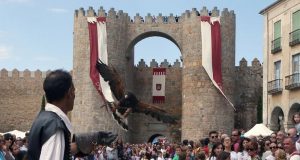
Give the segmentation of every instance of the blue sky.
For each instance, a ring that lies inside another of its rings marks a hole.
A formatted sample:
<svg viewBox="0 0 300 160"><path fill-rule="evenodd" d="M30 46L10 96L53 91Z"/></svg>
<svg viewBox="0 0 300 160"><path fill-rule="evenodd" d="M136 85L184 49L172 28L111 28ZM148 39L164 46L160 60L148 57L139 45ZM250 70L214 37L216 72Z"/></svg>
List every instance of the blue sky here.
<svg viewBox="0 0 300 160"><path fill-rule="evenodd" d="M236 65L243 56L248 60L248 65L256 56L261 62L263 55L263 16L257 13L261 10L276 0L147 0L81 0L0 0L0 69L5 68L9 70L17 69L22 70L26 69L33 70L39 69L43 71L51 69L63 68L68 70L72 69L73 55L73 22L74 10L82 7L87 10L90 5L96 10L102 5L107 12L112 6L116 10L122 10L130 15L132 19L137 12L143 17L150 13L157 16L161 12L165 17L171 13L175 15L180 15L187 10L191 10L195 8L199 11L205 6L210 10L216 6L220 10L227 8L234 11L236 15ZM159 62L165 59L172 63L180 57L180 51L172 42L162 38L154 37L145 39L136 44L135 49L135 59L139 59L144 58L148 64L153 57Z"/></svg>

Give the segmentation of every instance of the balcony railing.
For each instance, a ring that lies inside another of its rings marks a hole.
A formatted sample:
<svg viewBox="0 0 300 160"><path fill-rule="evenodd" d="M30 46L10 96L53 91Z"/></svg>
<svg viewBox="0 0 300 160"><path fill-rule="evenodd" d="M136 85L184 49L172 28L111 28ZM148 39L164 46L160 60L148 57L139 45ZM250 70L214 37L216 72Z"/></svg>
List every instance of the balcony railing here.
<svg viewBox="0 0 300 160"><path fill-rule="evenodd" d="M274 94L282 92L283 88L282 87L282 79L275 79L275 80L268 82L268 93L270 94Z"/></svg>
<svg viewBox="0 0 300 160"><path fill-rule="evenodd" d="M300 44L300 29L298 29L290 33L290 38L289 36L290 39L289 44L290 46L294 46L298 44Z"/></svg>
<svg viewBox="0 0 300 160"><path fill-rule="evenodd" d="M285 77L285 83L286 81L285 88L285 89L290 90L300 88L300 73L295 73L291 75Z"/></svg>
<svg viewBox="0 0 300 160"><path fill-rule="evenodd" d="M273 54L281 51L282 50L281 45L281 37L278 38L272 41L272 45L271 52Z"/></svg>

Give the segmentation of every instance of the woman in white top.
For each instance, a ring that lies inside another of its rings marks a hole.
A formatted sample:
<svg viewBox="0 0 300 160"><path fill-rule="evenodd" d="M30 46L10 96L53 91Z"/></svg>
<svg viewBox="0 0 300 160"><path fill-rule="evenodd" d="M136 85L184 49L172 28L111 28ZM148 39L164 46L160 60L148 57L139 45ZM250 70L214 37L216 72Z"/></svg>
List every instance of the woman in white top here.
<svg viewBox="0 0 300 160"><path fill-rule="evenodd" d="M238 160L247 160L249 156L248 151L247 153L247 148L246 148L248 143L250 142L250 139L245 137L241 140L241 144L238 146L240 146L238 154L237 153Z"/></svg>
<svg viewBox="0 0 300 160"><path fill-rule="evenodd" d="M212 151L208 159L209 160L216 160L219 154L223 151L224 151L224 148L222 144L223 143L217 142L214 144L213 143Z"/></svg>
<svg viewBox="0 0 300 160"><path fill-rule="evenodd" d="M235 160L239 159L237 157L237 153L234 151L232 151L232 147L231 138L229 136L225 136L224 139L222 139L224 147L224 151L230 153L230 158L231 160Z"/></svg>

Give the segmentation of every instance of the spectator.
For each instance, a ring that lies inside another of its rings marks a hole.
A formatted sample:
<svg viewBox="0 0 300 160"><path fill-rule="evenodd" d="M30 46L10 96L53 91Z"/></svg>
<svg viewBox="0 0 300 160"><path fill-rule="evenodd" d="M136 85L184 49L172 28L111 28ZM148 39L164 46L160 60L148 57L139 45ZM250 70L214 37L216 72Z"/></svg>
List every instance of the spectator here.
<svg viewBox="0 0 300 160"><path fill-rule="evenodd" d="M214 144L212 148L212 151L210 155L208 160L217 160L217 158L220 154L223 150L224 152L224 148L222 144L223 143L218 142L214 143Z"/></svg>
<svg viewBox="0 0 300 160"><path fill-rule="evenodd" d="M272 155L272 152L270 148L270 144L271 144L270 140L265 140L264 143L264 152L262 156L262 159L265 160L267 156L268 157L270 155ZM276 146L276 143L272 143L275 144ZM276 147L277 149L277 146Z"/></svg>
<svg viewBox="0 0 300 160"><path fill-rule="evenodd" d="M182 154L182 150L180 146L177 146L176 149L175 156L174 154L173 160L179 160L179 156Z"/></svg>
<svg viewBox="0 0 300 160"><path fill-rule="evenodd" d="M230 153L224 151L222 152L218 155L217 160L232 160L230 157Z"/></svg>
<svg viewBox="0 0 300 160"><path fill-rule="evenodd" d="M241 132L239 130L235 129L232 131L231 138L232 143L233 147L233 150L236 152L240 151L239 150L240 145L239 147L241 140L240 141Z"/></svg>
<svg viewBox="0 0 300 160"><path fill-rule="evenodd" d="M287 157L285 151L283 149L279 149L275 151L275 160L287 160Z"/></svg>
<svg viewBox="0 0 300 160"><path fill-rule="evenodd" d="M242 137L241 144L240 142L239 147L240 145L238 155L238 160L247 159L249 156L247 150L247 145L250 141L250 139L245 137L243 139Z"/></svg>
<svg viewBox="0 0 300 160"><path fill-rule="evenodd" d="M295 127L297 131L298 136L300 132L300 113L298 112L294 114L293 117L292 121L294 122Z"/></svg>
<svg viewBox="0 0 300 160"><path fill-rule="evenodd" d="M288 131L287 136L292 137L292 138L297 137L297 132L296 128L290 128Z"/></svg>
<svg viewBox="0 0 300 160"><path fill-rule="evenodd" d="M228 136L223 139L224 151L230 153L230 159L233 160L237 160L237 153L234 151L232 151L232 147L231 138Z"/></svg>
<svg viewBox="0 0 300 160"><path fill-rule="evenodd" d="M276 140L277 134L275 132L271 134L270 141L276 143L277 143L277 138Z"/></svg>
<svg viewBox="0 0 300 160"><path fill-rule="evenodd" d="M268 160L275 160L275 153L277 150L278 149L276 143L272 142L270 145L270 147L269 147L272 153L273 154L271 154L264 159Z"/></svg>
<svg viewBox="0 0 300 160"><path fill-rule="evenodd" d="M287 155L287 158L290 160L297 160L295 159L299 160L300 158L300 156L296 149L295 143L291 137L286 137L288 138L285 138L283 142L284 146L284 149Z"/></svg>
<svg viewBox="0 0 300 160"><path fill-rule="evenodd" d="M210 131L209 134L209 142L208 146L210 150L211 150L213 146L217 141L218 143L218 132L216 131Z"/></svg>
<svg viewBox="0 0 300 160"><path fill-rule="evenodd" d="M285 133L282 131L278 131L277 134L277 138L276 136L277 143L281 142L282 143L285 137Z"/></svg>
<svg viewBox="0 0 300 160"><path fill-rule="evenodd" d="M249 155L251 160L260 160L260 157L258 155L258 143L256 141L252 140L248 143L247 142L246 148L248 152L248 156Z"/></svg>

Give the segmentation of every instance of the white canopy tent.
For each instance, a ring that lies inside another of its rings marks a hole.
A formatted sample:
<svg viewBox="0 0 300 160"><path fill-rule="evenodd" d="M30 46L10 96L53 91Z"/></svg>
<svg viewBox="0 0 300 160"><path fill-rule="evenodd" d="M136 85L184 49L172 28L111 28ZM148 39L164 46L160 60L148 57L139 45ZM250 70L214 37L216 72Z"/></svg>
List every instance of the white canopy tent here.
<svg viewBox="0 0 300 160"><path fill-rule="evenodd" d="M18 130L12 130L14 131L10 131L2 134L4 134L9 133L17 136L16 137L16 138L21 137L19 138L24 138L25 137L25 133L27 132L23 132Z"/></svg>
<svg viewBox="0 0 300 160"><path fill-rule="evenodd" d="M253 136L268 136L272 134L274 132L268 128L263 124L257 124L243 135L246 137Z"/></svg>

